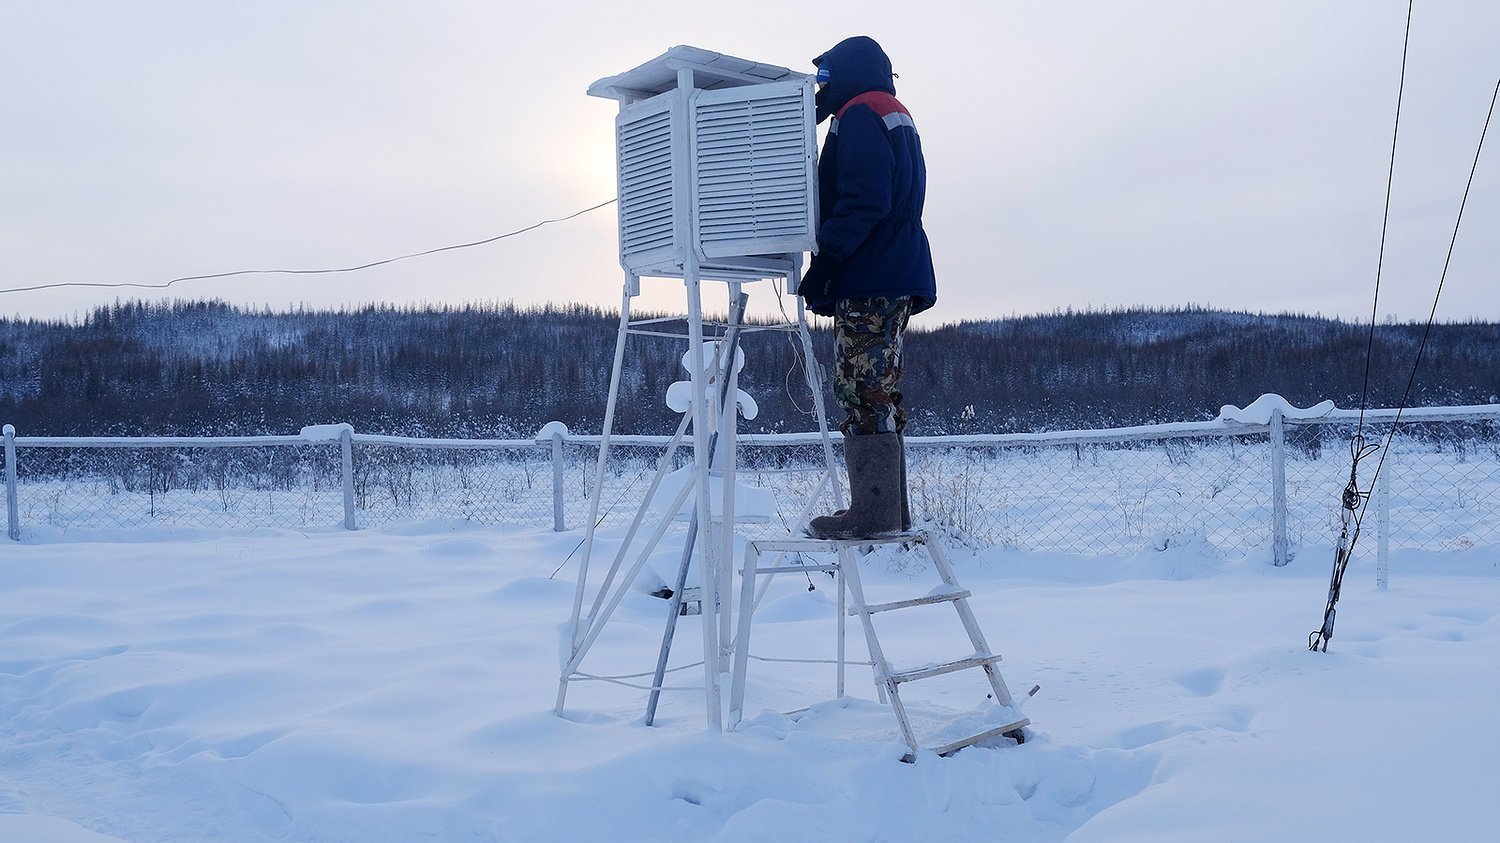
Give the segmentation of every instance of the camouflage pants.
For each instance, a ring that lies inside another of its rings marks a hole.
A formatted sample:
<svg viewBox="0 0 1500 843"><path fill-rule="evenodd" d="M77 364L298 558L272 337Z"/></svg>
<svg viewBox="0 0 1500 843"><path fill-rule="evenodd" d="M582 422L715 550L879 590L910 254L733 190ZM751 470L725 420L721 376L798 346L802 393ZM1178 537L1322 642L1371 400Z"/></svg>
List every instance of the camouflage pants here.
<svg viewBox="0 0 1500 843"><path fill-rule="evenodd" d="M910 297L841 299L835 306L834 395L848 416L838 427L847 434L856 435L904 431L907 413L900 407L902 396L900 389L903 336L910 313Z"/></svg>

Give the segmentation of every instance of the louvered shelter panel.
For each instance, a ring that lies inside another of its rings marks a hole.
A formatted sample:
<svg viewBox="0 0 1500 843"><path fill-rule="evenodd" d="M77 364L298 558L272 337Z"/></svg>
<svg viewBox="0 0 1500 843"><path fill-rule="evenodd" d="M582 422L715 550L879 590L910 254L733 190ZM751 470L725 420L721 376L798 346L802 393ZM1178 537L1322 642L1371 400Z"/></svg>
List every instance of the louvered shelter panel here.
<svg viewBox="0 0 1500 843"><path fill-rule="evenodd" d="M678 259L681 251L676 240L678 213L684 204L674 172L674 145L680 144L673 105L675 95L669 92L622 110L616 120L621 265L636 272L644 272L656 265Z"/></svg>
<svg viewBox="0 0 1500 843"><path fill-rule="evenodd" d="M806 80L797 80L714 91L699 91L694 98L692 147L695 205L694 232L701 253L706 259L810 251L816 243L816 142L812 86Z"/></svg>

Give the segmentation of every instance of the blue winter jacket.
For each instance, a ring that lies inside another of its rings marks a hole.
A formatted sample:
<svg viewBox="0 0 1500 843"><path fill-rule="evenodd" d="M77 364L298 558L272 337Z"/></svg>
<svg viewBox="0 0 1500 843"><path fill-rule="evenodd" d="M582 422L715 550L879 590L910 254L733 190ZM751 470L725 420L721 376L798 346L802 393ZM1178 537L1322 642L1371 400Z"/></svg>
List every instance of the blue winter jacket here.
<svg viewBox="0 0 1500 843"><path fill-rule="evenodd" d="M816 313L831 316L837 299L912 295L912 313L930 308L936 301L935 279L929 243L921 222L925 193L925 165L916 126L906 108L896 99L890 60L874 39L862 36L845 39L812 62L828 70L829 82L817 95L817 121L832 117L819 162L820 219L816 262L827 262L831 279L826 295L808 297L808 307Z"/></svg>

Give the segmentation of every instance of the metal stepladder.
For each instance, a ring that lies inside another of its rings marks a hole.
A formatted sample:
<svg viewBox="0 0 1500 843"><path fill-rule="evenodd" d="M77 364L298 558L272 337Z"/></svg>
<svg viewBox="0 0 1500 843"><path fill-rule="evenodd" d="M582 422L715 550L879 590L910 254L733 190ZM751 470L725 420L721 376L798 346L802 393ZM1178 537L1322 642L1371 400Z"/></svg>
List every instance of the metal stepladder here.
<svg viewBox="0 0 1500 843"><path fill-rule="evenodd" d="M881 702L890 703L909 751L901 760L914 761L921 747L899 692L902 684L968 669L984 670L995 702L1003 708L999 724L977 733L927 748L941 756L1002 735L1021 743L1029 718L1021 715L998 667L1002 657L990 649L967 600L972 594L958 583L940 542L928 531L914 531L873 538L830 540L806 538L782 538L747 541L741 573L740 602L731 681L729 723L733 730L743 719L753 611L765 589L760 577L774 578L776 574L822 571L837 577L837 696L844 696L845 615L856 615L860 618ZM874 626L873 614L939 603L952 604L974 648L972 655L946 662L896 671L885 656ZM856 547L895 542L922 544L927 548L942 585L925 596L872 605L866 601L854 552ZM779 564L788 553L834 553L835 561L825 564ZM765 568L760 565L762 553L778 553L778 560ZM846 593L852 605L845 605Z"/></svg>

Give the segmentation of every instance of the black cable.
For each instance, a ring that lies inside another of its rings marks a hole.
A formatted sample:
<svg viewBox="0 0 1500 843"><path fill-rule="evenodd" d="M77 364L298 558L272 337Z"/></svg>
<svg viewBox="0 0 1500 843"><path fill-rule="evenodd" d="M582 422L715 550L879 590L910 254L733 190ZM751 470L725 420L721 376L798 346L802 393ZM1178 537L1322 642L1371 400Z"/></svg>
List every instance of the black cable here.
<svg viewBox="0 0 1500 843"><path fill-rule="evenodd" d="M1492 119L1496 103L1500 96L1500 79L1497 79L1496 85L1483 127L1456 219L1436 293L1407 384L1400 401L1380 459L1377 463L1374 477L1377 477L1389 448L1389 444L1396 432L1412 391L1418 370L1434 323L1439 300L1445 284L1463 215L1476 173L1486 135ZM1360 515L1362 521L1364 512L1362 508Z"/></svg>
<svg viewBox="0 0 1500 843"><path fill-rule="evenodd" d="M132 282L109 283L101 282L64 282L16 288L0 289L0 294L70 287L121 288L125 287L163 289L182 281L213 279L255 274L327 274L353 272L414 258L455 250L484 245L531 231L548 224L567 221L616 202L613 198L607 201L559 218L544 220L523 228L481 240L431 249L419 252L348 267L328 269L281 269L247 270L179 277L159 284Z"/></svg>
<svg viewBox="0 0 1500 843"><path fill-rule="evenodd" d="M807 365L800 342L800 330L795 337L788 333L787 338L793 350L793 362L783 377L783 387L792 408L802 415L811 417L815 415L815 411L811 406L806 410L802 409L792 391L791 378L794 372L800 367L806 375ZM778 306L785 324L794 324L786 310L784 297L781 288L773 279L773 290L776 294ZM804 377L804 381L811 383L811 379ZM819 396L813 395L814 400L820 400Z"/></svg>
<svg viewBox="0 0 1500 843"><path fill-rule="evenodd" d="M628 485L622 490L605 510L604 514L600 515L594 526L596 530L609 515L613 513L615 508L619 503L635 486L643 475L638 472ZM548 580L553 579L570 562L573 557L583 546L587 540L586 534L575 546L559 566L549 575ZM603 478L596 478L596 495L602 491Z"/></svg>
<svg viewBox="0 0 1500 843"><path fill-rule="evenodd" d="M1402 54L1400 74L1385 197L1377 269L1368 338L1363 385L1360 404L1360 415L1357 435L1362 434L1369 387L1370 372L1383 266L1383 259L1387 236L1399 126L1404 92L1404 83L1414 0L1409 0Z"/></svg>
<svg viewBox="0 0 1500 843"><path fill-rule="evenodd" d="M1380 446L1368 445L1363 433L1378 307L1384 252L1387 236L1401 108L1404 96L1404 84L1414 0L1409 0L1405 27L1391 148L1372 310L1368 334L1364 376L1357 429L1350 442L1351 459L1349 477L1341 497L1341 529L1336 544L1334 564L1321 628L1309 635L1309 650L1326 652L1327 644L1332 637L1337 604L1341 594L1341 584L1359 534L1361 494L1358 477L1360 462Z"/></svg>
<svg viewBox="0 0 1500 843"><path fill-rule="evenodd" d="M1497 101L1500 97L1500 79L1497 79L1463 194L1432 306L1409 378L1383 446L1365 445L1363 436L1357 433L1351 445L1354 465L1378 449L1382 453L1371 478L1372 487L1382 468L1410 397L1432 327L1451 262L1462 220ZM1370 493L1360 491L1352 468L1350 483L1343 493L1342 507L1351 514L1353 533L1348 532L1347 522L1340 537L1322 629L1312 633L1309 639L1309 649L1317 651L1320 643L1324 653L1332 636L1337 602L1340 596L1342 579L1360 532L1371 498ZM1348 538L1347 545L1343 541L1346 534Z"/></svg>

